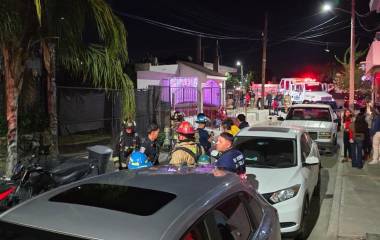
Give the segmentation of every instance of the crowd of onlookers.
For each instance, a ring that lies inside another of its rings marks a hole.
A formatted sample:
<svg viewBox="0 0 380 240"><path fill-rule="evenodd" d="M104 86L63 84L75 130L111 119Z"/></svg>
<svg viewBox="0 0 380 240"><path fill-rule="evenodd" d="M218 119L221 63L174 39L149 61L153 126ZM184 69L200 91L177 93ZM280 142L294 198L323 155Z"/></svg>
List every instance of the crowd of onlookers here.
<svg viewBox="0 0 380 240"><path fill-rule="evenodd" d="M346 107L343 113L342 124L344 129L343 136L343 157L342 162L352 162L352 166L361 169L366 161L371 165L379 163L380 139L380 108L374 108L367 104L367 106L360 109L357 114Z"/></svg>
<svg viewBox="0 0 380 240"><path fill-rule="evenodd" d="M286 96L280 93L269 93L265 96L264 103L262 103L261 98L262 97L255 95L257 94L253 91L248 91L244 94L240 94L242 95L237 94L234 99L234 103L233 105L235 109L239 107L248 107L260 109L269 109L271 115L272 113L277 114L280 109L284 107L287 103L287 101ZM263 106L261 105L264 104Z"/></svg>

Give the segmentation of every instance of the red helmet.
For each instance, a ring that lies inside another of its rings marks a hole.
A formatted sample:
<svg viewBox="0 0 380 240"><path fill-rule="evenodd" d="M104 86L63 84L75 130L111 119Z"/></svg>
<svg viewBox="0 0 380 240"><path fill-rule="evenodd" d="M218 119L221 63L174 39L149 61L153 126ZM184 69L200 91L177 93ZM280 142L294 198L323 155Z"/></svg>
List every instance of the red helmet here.
<svg viewBox="0 0 380 240"><path fill-rule="evenodd" d="M193 127L189 122L185 121L183 121L178 127L176 131L177 133L186 135L190 135L195 134L195 131Z"/></svg>

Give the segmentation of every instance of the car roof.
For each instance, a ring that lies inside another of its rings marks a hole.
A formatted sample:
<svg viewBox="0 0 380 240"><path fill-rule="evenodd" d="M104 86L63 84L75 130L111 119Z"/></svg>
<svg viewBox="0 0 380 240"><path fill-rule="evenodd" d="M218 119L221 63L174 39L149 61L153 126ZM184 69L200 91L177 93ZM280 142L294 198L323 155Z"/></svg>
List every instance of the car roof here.
<svg viewBox="0 0 380 240"><path fill-rule="evenodd" d="M212 174L213 167L193 168L188 167L179 168L167 166L162 166L132 171L122 171L95 177L58 188L43 194L29 201L23 203L6 212L0 216L1 221L48 230L55 232L93 239L167 239L165 236L172 234L170 229L180 229L184 231L191 226L188 218L193 216L193 222L206 211L209 204L215 204L233 192L248 188L249 184L243 185L236 174L228 173L221 177L217 177ZM62 193L86 184L105 184L141 188L164 192L176 195L176 197L152 215L143 216L102 208L70 203L50 201L52 198ZM181 238L180 235L173 238ZM171 239L174 235L167 238Z"/></svg>
<svg viewBox="0 0 380 240"><path fill-rule="evenodd" d="M254 126L249 128L245 128L240 131L237 136L245 137L248 136L265 137L286 138L295 138L300 135L305 131L302 127L292 126L285 126L275 125L275 126L267 124L262 124L260 125L256 125Z"/></svg>
<svg viewBox="0 0 380 240"><path fill-rule="evenodd" d="M293 108L331 108L331 106L327 104L296 104L291 106Z"/></svg>

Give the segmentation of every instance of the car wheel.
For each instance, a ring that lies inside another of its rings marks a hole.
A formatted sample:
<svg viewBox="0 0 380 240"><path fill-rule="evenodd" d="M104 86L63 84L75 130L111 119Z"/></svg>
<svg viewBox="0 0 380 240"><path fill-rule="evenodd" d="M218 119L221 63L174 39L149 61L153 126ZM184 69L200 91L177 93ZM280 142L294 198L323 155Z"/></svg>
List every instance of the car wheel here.
<svg viewBox="0 0 380 240"><path fill-rule="evenodd" d="M301 225L296 238L298 240L306 240L308 236L308 229L307 222L307 218L309 214L309 201L308 196L305 196L304 202L303 205L302 216L301 221Z"/></svg>
<svg viewBox="0 0 380 240"><path fill-rule="evenodd" d="M303 104L309 104L311 102L307 100L305 100L304 99Z"/></svg>

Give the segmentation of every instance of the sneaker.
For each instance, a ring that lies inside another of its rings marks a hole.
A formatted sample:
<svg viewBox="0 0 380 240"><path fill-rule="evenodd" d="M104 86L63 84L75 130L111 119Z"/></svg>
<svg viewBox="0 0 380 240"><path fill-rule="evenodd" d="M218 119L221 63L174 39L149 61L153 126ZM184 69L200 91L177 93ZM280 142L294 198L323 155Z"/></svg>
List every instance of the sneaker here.
<svg viewBox="0 0 380 240"><path fill-rule="evenodd" d="M378 161L374 160L371 161L367 163L370 165L374 165L380 163Z"/></svg>

